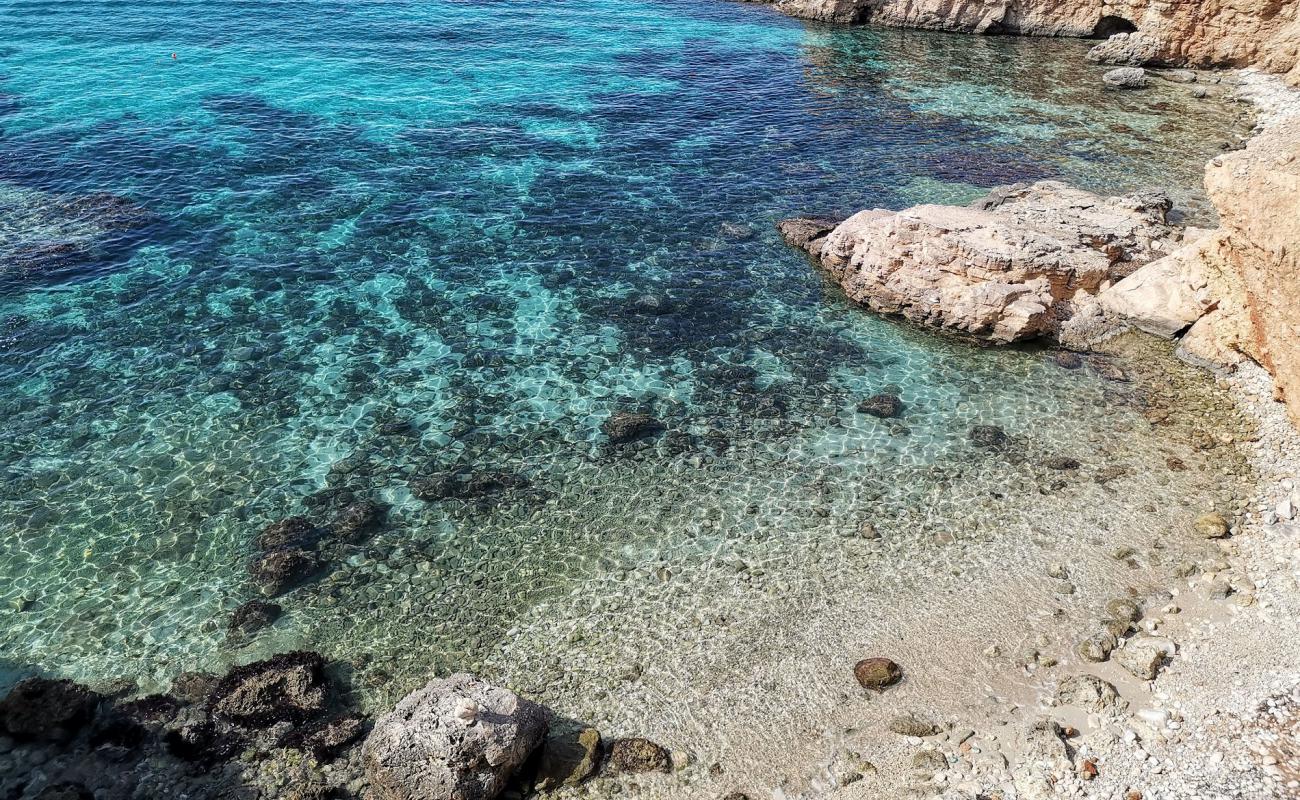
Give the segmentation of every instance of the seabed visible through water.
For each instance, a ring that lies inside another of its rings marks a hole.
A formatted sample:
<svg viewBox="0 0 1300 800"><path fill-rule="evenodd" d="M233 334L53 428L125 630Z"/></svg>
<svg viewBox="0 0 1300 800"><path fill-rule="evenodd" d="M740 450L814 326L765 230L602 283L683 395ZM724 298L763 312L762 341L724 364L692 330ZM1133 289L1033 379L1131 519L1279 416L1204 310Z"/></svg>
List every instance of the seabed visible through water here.
<svg viewBox="0 0 1300 800"><path fill-rule="evenodd" d="M1052 595L1042 559L1075 559L1079 594L1058 601L1083 616L1116 590L1157 585L1197 545L1181 533L1195 509L1233 502L1245 477L1213 445L1213 429L1231 422L1230 403L1161 352L1123 370L1173 373L1190 399L1175 403L1158 389L1170 379L1108 380L1105 368L1061 369L1039 350L985 350L876 319L851 306L775 234L773 222L792 214L968 200L1001 183L1054 177L1106 192L1165 186L1192 222L1208 222L1199 166L1247 127L1240 107L1168 84L1143 93L1105 92L1081 42L988 39L806 25L745 4L577 0L534 6L440 2L265 5L44 2L0 5L0 520L0 664L5 684L33 670L94 682L126 677L153 692L184 670L211 670L296 646L348 663L361 701L378 709L433 674L476 670L614 731L652 733L713 758L753 764L802 733L798 722L842 708L845 670L865 647L921 652L916 630L956 642L1005 635L1008 620L992 612ZM282 597L284 617L251 640L227 635L230 611L256 594L245 571L258 530L294 513L325 519L336 504L361 497L389 507L382 530L333 554L326 576ZM518 475L527 483L484 498L425 502L410 494L412 479L447 470ZM653 413L668 432L631 446L609 448L598 426L620 408ZM882 421L856 410L861 399L887 389L903 398L902 417ZM996 453L972 445L972 425L1001 425L1010 441ZM1064 476L1041 466L1059 454L1084 463ZM771 734L743 735L765 714ZM1097 557L1124 545L1133 560Z"/></svg>

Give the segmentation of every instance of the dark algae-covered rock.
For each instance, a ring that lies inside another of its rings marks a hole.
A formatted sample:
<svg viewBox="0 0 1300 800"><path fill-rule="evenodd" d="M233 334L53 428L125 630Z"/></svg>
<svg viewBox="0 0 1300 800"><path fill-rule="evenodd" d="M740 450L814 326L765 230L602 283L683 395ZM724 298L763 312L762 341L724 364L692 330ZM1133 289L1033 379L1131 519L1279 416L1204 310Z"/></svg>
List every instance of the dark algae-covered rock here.
<svg viewBox="0 0 1300 800"><path fill-rule="evenodd" d="M208 699L207 707L214 718L227 721L242 727L263 728L282 722L302 723L325 712L329 692L322 655L309 651L292 651L234 669L218 682Z"/></svg>
<svg viewBox="0 0 1300 800"><path fill-rule="evenodd" d="M668 772L671 768L671 758L669 752L661 746L645 738L623 738L610 743L607 763L614 772L629 773Z"/></svg>
<svg viewBox="0 0 1300 800"><path fill-rule="evenodd" d="M282 607L276 603L260 600L250 600L237 608L233 613L228 626L229 631L245 634L250 634L269 626L279 618L282 612Z"/></svg>
<svg viewBox="0 0 1300 800"><path fill-rule="evenodd" d="M289 547L265 552L258 555L249 564L249 572L254 582L265 596L271 597L281 594L303 583L321 571L323 565L314 553L298 548Z"/></svg>
<svg viewBox="0 0 1300 800"><path fill-rule="evenodd" d="M903 404L898 395L890 393L883 393L872 396L858 405L858 411L880 418L893 418L899 416L903 409Z"/></svg>
<svg viewBox="0 0 1300 800"><path fill-rule="evenodd" d="M100 695L70 680L32 677L20 681L0 703L0 729L16 738L52 741L66 741L72 738L91 720L101 699Z"/></svg>
<svg viewBox="0 0 1300 800"><path fill-rule="evenodd" d="M612 414L601 424L601 430L607 437L611 444L624 444L662 432L665 428L662 422L648 414L636 412L619 411Z"/></svg>

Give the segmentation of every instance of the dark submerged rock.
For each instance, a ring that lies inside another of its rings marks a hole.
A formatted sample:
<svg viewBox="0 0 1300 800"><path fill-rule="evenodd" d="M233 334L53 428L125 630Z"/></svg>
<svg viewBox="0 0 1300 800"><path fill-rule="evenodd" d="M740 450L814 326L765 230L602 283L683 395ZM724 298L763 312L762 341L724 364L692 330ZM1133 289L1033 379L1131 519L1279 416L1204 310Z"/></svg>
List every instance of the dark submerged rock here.
<svg viewBox="0 0 1300 800"><path fill-rule="evenodd" d="M197 672L182 672L172 682L169 693L186 704L198 704L205 700L219 681L218 676L209 673Z"/></svg>
<svg viewBox="0 0 1300 800"><path fill-rule="evenodd" d="M984 448L996 448L1005 444L1008 438L1005 432L1001 427L992 425L977 425L970 428L969 438L976 446Z"/></svg>
<svg viewBox="0 0 1300 800"><path fill-rule="evenodd" d="M248 568L250 574L262 593L267 596L276 596L306 581L318 573L324 567L314 554L299 548L284 548L263 553L253 559Z"/></svg>
<svg viewBox="0 0 1300 800"><path fill-rule="evenodd" d="M873 396L859 404L858 411L880 418L893 418L899 416L903 409L903 404L901 400L896 394L888 393L882 393Z"/></svg>
<svg viewBox="0 0 1300 800"><path fill-rule="evenodd" d="M259 533L256 544L259 550L273 550L285 548L298 548L309 549L315 545L319 537L319 532L315 525L303 517L294 516L269 524Z"/></svg>
<svg viewBox="0 0 1300 800"><path fill-rule="evenodd" d="M238 607L232 615L228 628L232 632L247 634L253 633L271 625L279 618L282 612L282 607L275 603L259 600L251 600Z"/></svg>
<svg viewBox="0 0 1300 800"><path fill-rule="evenodd" d="M645 738L626 738L613 741L608 750L607 765L616 772L629 773L670 772L671 767L671 758L669 752L661 746Z"/></svg>
<svg viewBox="0 0 1300 800"><path fill-rule="evenodd" d="M608 438L611 444L621 444L630 442L656 434L665 430L665 426L657 419L647 414L635 412L618 411L610 415L601 425L601 430Z"/></svg>
<svg viewBox="0 0 1300 800"><path fill-rule="evenodd" d="M48 785L35 796L35 800L94 800L94 794L84 785L76 782L66 781Z"/></svg>
<svg viewBox="0 0 1300 800"><path fill-rule="evenodd" d="M1072 370L1081 368L1084 363L1082 357L1077 353L1066 351L1059 351L1054 354L1053 359L1057 366Z"/></svg>
<svg viewBox="0 0 1300 800"><path fill-rule="evenodd" d="M156 694L117 704L116 708L118 712L141 722L152 723L162 723L174 720L185 704L179 699L167 694Z"/></svg>
<svg viewBox="0 0 1300 800"><path fill-rule="evenodd" d="M481 498L511 490L527 488L530 484L526 477L514 473L490 471L476 472L457 471L439 473L410 481L409 488L418 499L430 502L452 499L468 500Z"/></svg>
<svg viewBox="0 0 1300 800"><path fill-rule="evenodd" d="M208 699L207 708L213 717L245 728L265 728L280 722L302 723L325 712L329 688L324 672L324 659L320 654L308 651L293 651L234 669L218 682Z"/></svg>
<svg viewBox="0 0 1300 800"><path fill-rule="evenodd" d="M383 506L368 500L364 500L352 503L343 508L331 526L336 538L342 541L351 542L359 541L382 526L386 510Z"/></svg>
<svg viewBox="0 0 1300 800"><path fill-rule="evenodd" d="M32 677L20 681L0 703L0 729L16 738L47 741L67 741L74 737L93 717L102 696L70 680Z"/></svg>
<svg viewBox="0 0 1300 800"><path fill-rule="evenodd" d="M1081 467L1081 462L1071 457L1065 456L1053 456L1044 460L1043 464L1046 468L1059 471L1067 471L1076 470Z"/></svg>
<svg viewBox="0 0 1300 800"><path fill-rule="evenodd" d="M538 790L548 790L581 784L599 769L602 756L602 739L598 730L589 727L558 733L554 733L546 739L541 752L535 784Z"/></svg>
<svg viewBox="0 0 1300 800"><path fill-rule="evenodd" d="M290 731L279 743L280 747L302 750L310 753L321 763L333 760L354 743L360 740L365 731L366 719L358 714L347 714Z"/></svg>
<svg viewBox="0 0 1300 800"><path fill-rule="evenodd" d="M888 658L876 657L861 660L855 664L854 675L859 684L864 688L874 690L882 690L898 682L902 677L902 668L897 664Z"/></svg>

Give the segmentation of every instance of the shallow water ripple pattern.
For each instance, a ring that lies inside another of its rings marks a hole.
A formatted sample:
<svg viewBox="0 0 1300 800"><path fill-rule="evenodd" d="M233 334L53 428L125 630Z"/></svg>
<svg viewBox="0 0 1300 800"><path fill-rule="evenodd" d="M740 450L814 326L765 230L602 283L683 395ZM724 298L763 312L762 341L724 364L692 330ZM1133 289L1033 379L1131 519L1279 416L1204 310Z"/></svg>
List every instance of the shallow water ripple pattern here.
<svg viewBox="0 0 1300 800"><path fill-rule="evenodd" d="M282 647L311 646L353 661L375 692L401 670L377 666L402 655L401 678L481 663L520 614L580 581L672 554L707 561L721 539L799 520L817 535L837 536L875 503L925 502L934 465L968 458L970 424L1000 424L1044 450L1084 441L1107 389L1093 373L1061 371L1031 352L987 352L899 328L846 305L771 229L783 215L968 199L995 184L1053 176L1112 191L1156 184L1180 189L1195 214L1198 168L1237 122L1234 108L1161 88L1139 96L1102 92L1079 42L1026 42L808 26L746 4L679 0L561 0L557 2L113 2L2 0L0 7L0 594L0 666L10 677L34 668L85 679L124 675L158 688L183 669L207 669ZM245 568L259 528L343 496L367 497L392 506L385 529L339 556L328 578L285 597L286 617L253 643L227 640L228 612L253 594ZM407 488L412 477L451 468L523 474L530 487L485 504L418 501ZM655 443L611 453L598 426L616 408L650 411L671 429ZM892 425L855 411L862 397L888 389L901 395L907 413Z"/></svg>

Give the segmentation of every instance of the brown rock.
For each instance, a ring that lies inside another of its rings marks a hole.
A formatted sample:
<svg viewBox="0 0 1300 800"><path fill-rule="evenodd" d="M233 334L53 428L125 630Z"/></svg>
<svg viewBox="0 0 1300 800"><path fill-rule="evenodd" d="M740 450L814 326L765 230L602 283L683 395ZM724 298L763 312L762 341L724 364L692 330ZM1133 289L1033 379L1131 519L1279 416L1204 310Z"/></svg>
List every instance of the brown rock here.
<svg viewBox="0 0 1300 800"><path fill-rule="evenodd" d="M671 755L666 749L648 739L640 738L627 738L613 741L609 748L607 763L613 771L625 773L669 772L671 768Z"/></svg>
<svg viewBox="0 0 1300 800"><path fill-rule="evenodd" d="M598 730L589 727L577 730L551 734L543 744L535 787L540 790L550 790L565 786L579 785L593 775L600 766L602 738Z"/></svg>
<svg viewBox="0 0 1300 800"><path fill-rule="evenodd" d="M854 665L854 675L860 685L864 688L874 690L882 690L898 682L902 677L902 668L890 659L881 657L862 659Z"/></svg>
<svg viewBox="0 0 1300 800"><path fill-rule="evenodd" d="M1194 529L1201 536L1208 539L1214 539L1226 537L1230 530L1229 524L1225 518L1216 512L1207 512L1197 517L1194 523Z"/></svg>
<svg viewBox="0 0 1300 800"><path fill-rule="evenodd" d="M800 217L782 221L776 226L786 244L804 251L817 258L826 236L844 219L821 217Z"/></svg>

